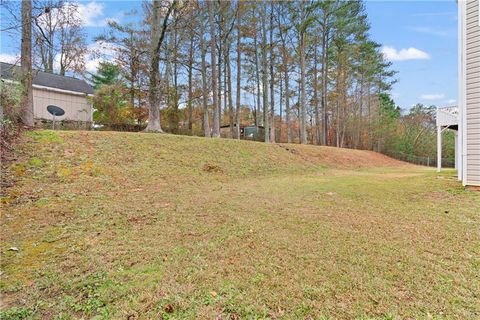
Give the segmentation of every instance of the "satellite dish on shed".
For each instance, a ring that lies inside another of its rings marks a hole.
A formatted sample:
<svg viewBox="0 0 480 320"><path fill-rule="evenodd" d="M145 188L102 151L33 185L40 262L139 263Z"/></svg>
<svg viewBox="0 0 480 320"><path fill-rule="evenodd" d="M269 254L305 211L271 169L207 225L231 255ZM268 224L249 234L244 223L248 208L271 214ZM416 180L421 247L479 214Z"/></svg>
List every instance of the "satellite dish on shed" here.
<svg viewBox="0 0 480 320"><path fill-rule="evenodd" d="M55 117L57 116L61 116L65 114L65 111L61 108L57 106L52 105L48 105L50 106L47 106L47 111L51 114L52 114L53 119L52 120L52 128L54 131L55 127Z"/></svg>

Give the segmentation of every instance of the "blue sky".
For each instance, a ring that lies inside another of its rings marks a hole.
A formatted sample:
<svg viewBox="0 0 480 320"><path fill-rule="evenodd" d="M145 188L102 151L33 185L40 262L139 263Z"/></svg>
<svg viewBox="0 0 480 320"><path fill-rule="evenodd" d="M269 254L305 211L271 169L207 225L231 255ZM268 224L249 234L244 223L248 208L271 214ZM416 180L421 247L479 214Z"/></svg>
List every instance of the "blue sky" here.
<svg viewBox="0 0 480 320"><path fill-rule="evenodd" d="M426 104L445 105L455 104L457 99L457 3L453 1L366 1L367 10L372 29L371 32L373 39L388 48L384 49L387 55L393 63L393 69L399 71L397 76L399 81L392 90L392 95L397 103L403 108L407 108L418 102ZM407 50L411 48L416 50Z"/></svg>
<svg viewBox="0 0 480 320"><path fill-rule="evenodd" d="M383 45L384 54L393 64L393 69L398 71L397 77L399 81L392 90L392 96L398 105L405 109L418 102L426 104L445 105L456 104L457 96L457 6L455 0L445 1L366 1L367 12L371 26L371 34L373 39ZM120 22L125 22L130 19L125 13L135 8L141 10L141 1L81 1L81 6L85 27L91 39L105 30L106 20L114 19ZM11 61L18 53L18 36L12 37L2 32L0 46L0 61ZM99 61L92 59L89 63L89 68L93 69Z"/></svg>

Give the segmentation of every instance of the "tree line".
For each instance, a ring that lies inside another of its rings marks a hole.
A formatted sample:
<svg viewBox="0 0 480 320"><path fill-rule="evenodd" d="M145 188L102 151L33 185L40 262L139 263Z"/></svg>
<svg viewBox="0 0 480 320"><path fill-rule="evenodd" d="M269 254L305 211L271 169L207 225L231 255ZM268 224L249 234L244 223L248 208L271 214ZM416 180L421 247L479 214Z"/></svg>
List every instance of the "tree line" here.
<svg viewBox="0 0 480 320"><path fill-rule="evenodd" d="M394 82L394 73L380 51L380 45L371 40L364 4L359 1L189 1L185 2L167 1L154 1L143 5L141 26L131 24L127 26L112 22L108 33L96 40L110 43L115 53L115 61L119 67L129 93L130 105L137 106L144 105L150 107L147 130L160 131L164 122L167 129L174 132L181 126L191 132L202 132L204 136L219 137L221 126L229 125L231 137L239 137L239 127L247 123L265 127L265 142L281 141L357 147L372 147L372 125L379 113L380 104L379 95L388 92ZM165 121L157 121L157 113L165 116Z"/></svg>
<svg viewBox="0 0 480 320"><path fill-rule="evenodd" d="M22 64L27 75L28 60L41 70L53 72L55 58L59 61L59 73L83 74L95 85L96 94L93 100L99 122L106 124L125 123L146 125L145 131L179 133L218 137L222 134L240 139L240 128L248 124L264 127L264 142L292 142L376 150L383 152L395 145L393 137L399 138L408 115L402 115L389 96L396 74L381 53L381 45L372 39L365 4L361 1L326 0L322 1L241 1L159 0L145 1L129 14L136 17L135 22L125 23L110 21L106 32L95 39L101 50L88 52L85 35L75 4L61 0L22 2L22 29L30 29L22 33ZM90 76L86 70L86 54L102 56L106 51L110 62L101 63L96 74ZM26 43L30 40L31 59L27 59Z"/></svg>

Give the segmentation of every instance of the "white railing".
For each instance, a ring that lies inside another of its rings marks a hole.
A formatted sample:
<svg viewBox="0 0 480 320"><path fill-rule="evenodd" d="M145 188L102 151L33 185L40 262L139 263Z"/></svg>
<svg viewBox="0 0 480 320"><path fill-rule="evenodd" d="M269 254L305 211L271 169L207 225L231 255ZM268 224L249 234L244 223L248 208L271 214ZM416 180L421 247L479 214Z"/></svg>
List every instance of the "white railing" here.
<svg viewBox="0 0 480 320"><path fill-rule="evenodd" d="M438 107L437 110L436 118L437 126L449 126L458 125L459 120L458 111L458 107L454 106L449 106L447 107Z"/></svg>

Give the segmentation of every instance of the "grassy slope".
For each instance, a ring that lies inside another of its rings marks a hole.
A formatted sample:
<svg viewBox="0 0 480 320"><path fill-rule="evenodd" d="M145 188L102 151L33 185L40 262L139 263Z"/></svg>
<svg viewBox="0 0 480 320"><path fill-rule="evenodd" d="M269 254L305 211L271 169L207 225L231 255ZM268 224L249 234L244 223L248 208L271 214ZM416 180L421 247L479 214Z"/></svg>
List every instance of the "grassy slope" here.
<svg viewBox="0 0 480 320"><path fill-rule="evenodd" d="M2 214L1 308L5 319L21 316L64 319L84 317L144 319L153 318L249 318L385 318L396 316L404 318L454 318L463 319L480 317L480 213L480 193L463 190L450 171L438 176L431 170L402 164L377 154L360 151L292 145L271 145L241 141L205 139L166 135L95 132L63 132L39 131L30 133L23 139L21 160L9 169L18 181L5 198ZM20 252L6 251L12 246L18 247Z"/></svg>

